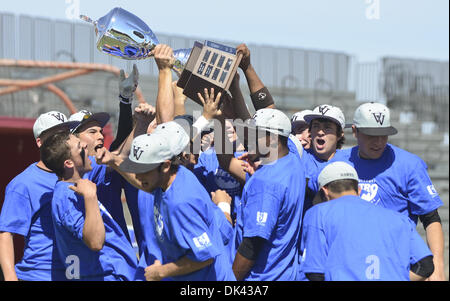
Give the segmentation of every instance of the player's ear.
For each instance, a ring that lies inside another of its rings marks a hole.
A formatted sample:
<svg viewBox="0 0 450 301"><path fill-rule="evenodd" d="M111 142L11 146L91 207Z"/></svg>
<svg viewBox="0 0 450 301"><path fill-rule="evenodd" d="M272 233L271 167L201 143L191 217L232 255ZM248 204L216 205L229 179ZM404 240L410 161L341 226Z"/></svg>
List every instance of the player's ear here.
<svg viewBox="0 0 450 301"><path fill-rule="evenodd" d="M40 138L38 138L40 137L36 138L36 140L35 140L38 147L39 149L42 145L42 142Z"/></svg>
<svg viewBox="0 0 450 301"><path fill-rule="evenodd" d="M326 202L330 200L329 189L325 186L323 186L320 190L320 192L319 192L323 202Z"/></svg>
<svg viewBox="0 0 450 301"><path fill-rule="evenodd" d="M74 162L70 159L68 159L64 161L64 167L68 169L70 169L74 168Z"/></svg>
<svg viewBox="0 0 450 301"><path fill-rule="evenodd" d="M355 126L356 125L352 125L352 133L354 138L357 138L357 130Z"/></svg>
<svg viewBox="0 0 450 301"><path fill-rule="evenodd" d="M168 173L170 169L171 165L171 161L169 160L165 160L160 166L160 170L164 173Z"/></svg>
<svg viewBox="0 0 450 301"><path fill-rule="evenodd" d="M361 190L362 192L361 186L358 185L358 195L361 195Z"/></svg>

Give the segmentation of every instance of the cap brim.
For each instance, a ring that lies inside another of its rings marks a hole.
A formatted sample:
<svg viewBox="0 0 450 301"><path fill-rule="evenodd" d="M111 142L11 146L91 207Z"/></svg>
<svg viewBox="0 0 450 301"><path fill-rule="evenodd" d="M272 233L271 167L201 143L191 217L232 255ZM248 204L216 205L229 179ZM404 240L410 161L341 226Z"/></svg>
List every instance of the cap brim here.
<svg viewBox="0 0 450 301"><path fill-rule="evenodd" d="M388 136L397 134L398 130L393 127L391 126L392 127L387 127L367 128L357 128L358 130L359 131L364 134L370 136Z"/></svg>
<svg viewBox="0 0 450 301"><path fill-rule="evenodd" d="M309 125L307 124L309 123L304 120L298 120L294 121L291 121L291 125L301 125L305 124L303 125Z"/></svg>
<svg viewBox="0 0 450 301"><path fill-rule="evenodd" d="M120 170L124 172L131 173L135 173L137 174L144 173L148 172L157 168L161 163L152 163L148 164L138 163L132 161L128 158L126 158L121 164L119 167Z"/></svg>
<svg viewBox="0 0 450 301"><path fill-rule="evenodd" d="M66 121L68 122L61 123L49 128L44 131L43 130L39 136L40 136L44 133L46 133L61 130L66 130L71 132L71 133L79 126L81 122L77 121Z"/></svg>
<svg viewBox="0 0 450 301"><path fill-rule="evenodd" d="M341 123L336 119L332 117L327 116L319 114L309 114L304 116L305 121L309 124L312 120L317 119L326 119L331 121L335 123L341 127L342 127ZM346 126L348 125L344 125L344 128L348 127Z"/></svg>
<svg viewBox="0 0 450 301"><path fill-rule="evenodd" d="M74 132L76 131L85 124L92 121L96 121L98 122L100 127L103 128L108 122L110 118L110 116L108 113L104 112L98 112L100 113L95 113L89 116L89 118L82 120L78 126L73 130Z"/></svg>

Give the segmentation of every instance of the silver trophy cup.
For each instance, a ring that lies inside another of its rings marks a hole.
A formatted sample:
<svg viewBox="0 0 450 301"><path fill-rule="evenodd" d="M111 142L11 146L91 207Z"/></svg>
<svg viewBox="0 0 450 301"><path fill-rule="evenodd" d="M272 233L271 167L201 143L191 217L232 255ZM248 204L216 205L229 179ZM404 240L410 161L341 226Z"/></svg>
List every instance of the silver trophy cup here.
<svg viewBox="0 0 450 301"><path fill-rule="evenodd" d="M107 54L124 59L131 60L138 60L148 58L152 56L151 52L159 43L158 39L147 24L135 15L117 6L106 15L95 21L88 17L83 15L79 16L83 20L92 23L95 27L97 49ZM179 76L183 70L186 64L192 49L179 49L173 51L175 60L174 59L173 69Z"/></svg>

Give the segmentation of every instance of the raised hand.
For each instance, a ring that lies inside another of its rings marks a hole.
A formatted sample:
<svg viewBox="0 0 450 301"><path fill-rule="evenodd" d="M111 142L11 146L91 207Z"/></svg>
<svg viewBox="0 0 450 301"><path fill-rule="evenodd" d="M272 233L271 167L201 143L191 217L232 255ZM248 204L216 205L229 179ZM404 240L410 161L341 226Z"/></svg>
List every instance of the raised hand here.
<svg viewBox="0 0 450 301"><path fill-rule="evenodd" d="M153 54L158 68L161 72L161 70L171 69L175 60L173 55L173 51L171 47L167 45L163 44L158 44L152 51Z"/></svg>
<svg viewBox="0 0 450 301"><path fill-rule="evenodd" d="M106 165L110 164L113 160L113 155L104 147L97 149L96 152L95 157L97 164L102 165Z"/></svg>
<svg viewBox="0 0 450 301"><path fill-rule="evenodd" d="M138 85L139 76L139 72L137 67L136 64L133 64L133 70L131 74L127 77L126 77L124 69L120 70L119 81L119 88L120 96L127 99L131 99Z"/></svg>
<svg viewBox="0 0 450 301"><path fill-rule="evenodd" d="M221 92L218 93L216 97L215 98L214 92L214 88L210 88L210 93L205 87L204 92L204 97L200 94L202 93L197 93L198 96L203 105L203 111L202 115L208 120L210 120L218 116L221 116L222 114L221 110L219 109L220 101L222 94Z"/></svg>
<svg viewBox="0 0 450 301"><path fill-rule="evenodd" d="M251 64L250 59L250 51L247 46L246 44L241 44L236 47L237 51L237 53L241 52L243 55L243 56L239 65L240 68L245 72L250 65Z"/></svg>
<svg viewBox="0 0 450 301"><path fill-rule="evenodd" d="M70 189L74 191L78 194L82 196L86 199L90 199L97 198L97 188L96 184L87 179L78 179L73 186L69 186L69 190Z"/></svg>
<svg viewBox="0 0 450 301"><path fill-rule="evenodd" d="M139 122L146 122L151 123L149 122L153 121L156 116L156 108L151 105L147 103L140 103L135 109L135 113L136 121Z"/></svg>

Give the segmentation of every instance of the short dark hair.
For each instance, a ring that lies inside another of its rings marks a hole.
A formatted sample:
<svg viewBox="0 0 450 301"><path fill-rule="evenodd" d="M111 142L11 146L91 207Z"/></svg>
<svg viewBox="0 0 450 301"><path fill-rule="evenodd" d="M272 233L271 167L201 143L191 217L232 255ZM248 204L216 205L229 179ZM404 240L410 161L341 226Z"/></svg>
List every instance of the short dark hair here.
<svg viewBox="0 0 450 301"><path fill-rule="evenodd" d="M323 118L316 118L318 119L313 119L309 124L309 130L311 133L311 129L313 121L316 120L319 122L332 122L337 125L337 129L336 136L339 137L340 137L337 142L336 149L341 149L342 147L345 143L345 136L342 134L344 133L342 128L341 125L338 124L334 122L329 119Z"/></svg>
<svg viewBox="0 0 450 301"><path fill-rule="evenodd" d="M175 156L170 159L170 166L169 173L173 174L178 172L180 166L183 165L182 156L182 154ZM159 172L161 172L163 163L162 163L157 167Z"/></svg>
<svg viewBox="0 0 450 301"><path fill-rule="evenodd" d="M342 192L354 190L357 194L358 192L358 181L357 181L353 179L341 179L343 180L339 180L333 181L325 185L331 192L338 194L342 193Z"/></svg>
<svg viewBox="0 0 450 301"><path fill-rule="evenodd" d="M70 138L70 133L66 130L62 130L54 133L50 136L45 139L40 149L40 156L43 163L50 169L59 177L63 177L64 173L64 161L70 158L71 154L70 152L70 148L67 142Z"/></svg>

